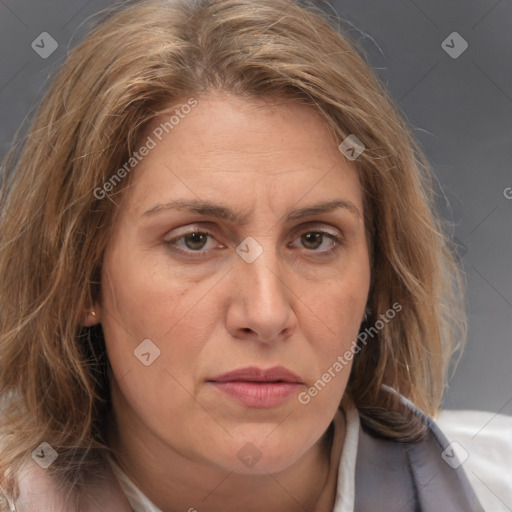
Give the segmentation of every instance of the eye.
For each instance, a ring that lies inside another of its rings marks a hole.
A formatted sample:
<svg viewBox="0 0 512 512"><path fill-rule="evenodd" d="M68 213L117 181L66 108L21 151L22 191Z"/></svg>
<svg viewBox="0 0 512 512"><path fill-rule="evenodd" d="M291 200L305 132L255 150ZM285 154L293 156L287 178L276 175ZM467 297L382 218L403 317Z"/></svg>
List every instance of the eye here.
<svg viewBox="0 0 512 512"><path fill-rule="evenodd" d="M212 247L207 247L207 243L209 239L214 239L213 235L206 231L195 230L193 231L187 232L168 240L163 241L168 248L174 251L188 254L197 253L198 256L206 255L206 252Z"/></svg>
<svg viewBox="0 0 512 512"><path fill-rule="evenodd" d="M184 241L187 248L193 250L200 250L204 248L208 239L210 235L207 233L197 232L193 232L188 234L181 237Z"/></svg>
<svg viewBox="0 0 512 512"><path fill-rule="evenodd" d="M311 251L325 254L329 254L337 250L343 242L342 238L340 235L320 230L311 230L302 233L298 239L305 249Z"/></svg>
<svg viewBox="0 0 512 512"><path fill-rule="evenodd" d="M214 235L208 231L195 229L195 230L184 232L177 236L164 241L165 245L172 251L191 257L206 257L208 253L216 247L221 248L226 248L221 244L216 246L212 243L207 243L211 240L215 240ZM300 240L302 247L306 251L315 253L319 256L327 256L337 251L343 243L343 239L340 235L319 229L302 232L296 240ZM292 242L291 247L297 247Z"/></svg>

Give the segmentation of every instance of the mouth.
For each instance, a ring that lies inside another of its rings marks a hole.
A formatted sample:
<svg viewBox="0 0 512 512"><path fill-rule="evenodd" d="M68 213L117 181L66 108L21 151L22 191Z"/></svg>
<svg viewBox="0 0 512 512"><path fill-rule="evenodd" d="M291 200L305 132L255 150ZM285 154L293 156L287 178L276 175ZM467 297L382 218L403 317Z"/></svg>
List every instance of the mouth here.
<svg viewBox="0 0 512 512"><path fill-rule="evenodd" d="M283 403L293 396L300 387L304 385L299 376L281 366L265 369L254 367L242 368L220 375L207 381L224 395L248 407L255 408L269 408L277 406Z"/></svg>

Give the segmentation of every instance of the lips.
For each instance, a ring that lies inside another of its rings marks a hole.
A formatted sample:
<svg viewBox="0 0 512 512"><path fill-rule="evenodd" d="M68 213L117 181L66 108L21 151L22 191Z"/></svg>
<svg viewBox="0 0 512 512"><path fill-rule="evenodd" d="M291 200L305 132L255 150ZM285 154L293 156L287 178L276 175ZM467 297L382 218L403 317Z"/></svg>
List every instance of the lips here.
<svg viewBox="0 0 512 512"><path fill-rule="evenodd" d="M255 367L242 368L211 378L208 382L224 395L248 407L255 408L271 408L283 403L296 393L303 384L299 376L280 365L269 369L263 369Z"/></svg>
<svg viewBox="0 0 512 512"><path fill-rule="evenodd" d="M215 377L209 380L216 382L243 381L252 382L279 382L302 383L300 377L282 366L277 366L266 370L255 367L250 367L238 369Z"/></svg>

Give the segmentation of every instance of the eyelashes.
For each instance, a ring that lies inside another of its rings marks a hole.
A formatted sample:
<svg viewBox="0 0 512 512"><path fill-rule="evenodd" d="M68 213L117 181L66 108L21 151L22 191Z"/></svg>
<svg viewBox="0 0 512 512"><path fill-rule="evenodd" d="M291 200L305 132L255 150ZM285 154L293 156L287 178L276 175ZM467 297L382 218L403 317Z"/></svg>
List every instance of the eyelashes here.
<svg viewBox="0 0 512 512"><path fill-rule="evenodd" d="M216 248L210 247L208 250L208 242L215 239L214 234L207 230L203 229L194 229L180 234L180 235L164 241L165 246L170 250L185 257L194 258L204 258L211 254L213 250L225 249L227 247L222 244ZM314 257L327 257L337 252L343 245L344 241L342 236L320 229L312 229L302 231L292 242L299 240L303 247L298 250L303 251ZM318 250L318 247L323 246L325 241L329 241L330 243L327 249ZM314 248L307 248L310 244Z"/></svg>
<svg viewBox="0 0 512 512"><path fill-rule="evenodd" d="M193 230L182 234L169 240L165 240L164 242L166 246L174 251L181 253L186 254L192 257L202 257L206 256L209 251L205 250L200 247L201 250L195 250L185 247L177 245L177 242L183 240L192 239L192 244L196 244L202 240L209 238L214 239L213 234L207 231L203 230Z"/></svg>

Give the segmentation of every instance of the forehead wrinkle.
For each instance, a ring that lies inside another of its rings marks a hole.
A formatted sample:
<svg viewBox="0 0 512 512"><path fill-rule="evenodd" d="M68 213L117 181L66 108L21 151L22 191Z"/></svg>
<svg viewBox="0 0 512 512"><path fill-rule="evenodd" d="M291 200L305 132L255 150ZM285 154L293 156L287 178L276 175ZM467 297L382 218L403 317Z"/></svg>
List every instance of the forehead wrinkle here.
<svg viewBox="0 0 512 512"><path fill-rule="evenodd" d="M180 210L218 218L234 223L243 224L249 222L253 216L253 212L244 212L240 210L236 210L220 204L216 204L210 201L177 199L163 204L158 203L145 212L143 216L150 216L158 212L166 210ZM343 209L361 219L361 215L357 207L351 202L344 199L334 199L321 202L316 202L311 205L295 209L290 210L286 212L286 220L296 220L329 212L339 209Z"/></svg>

